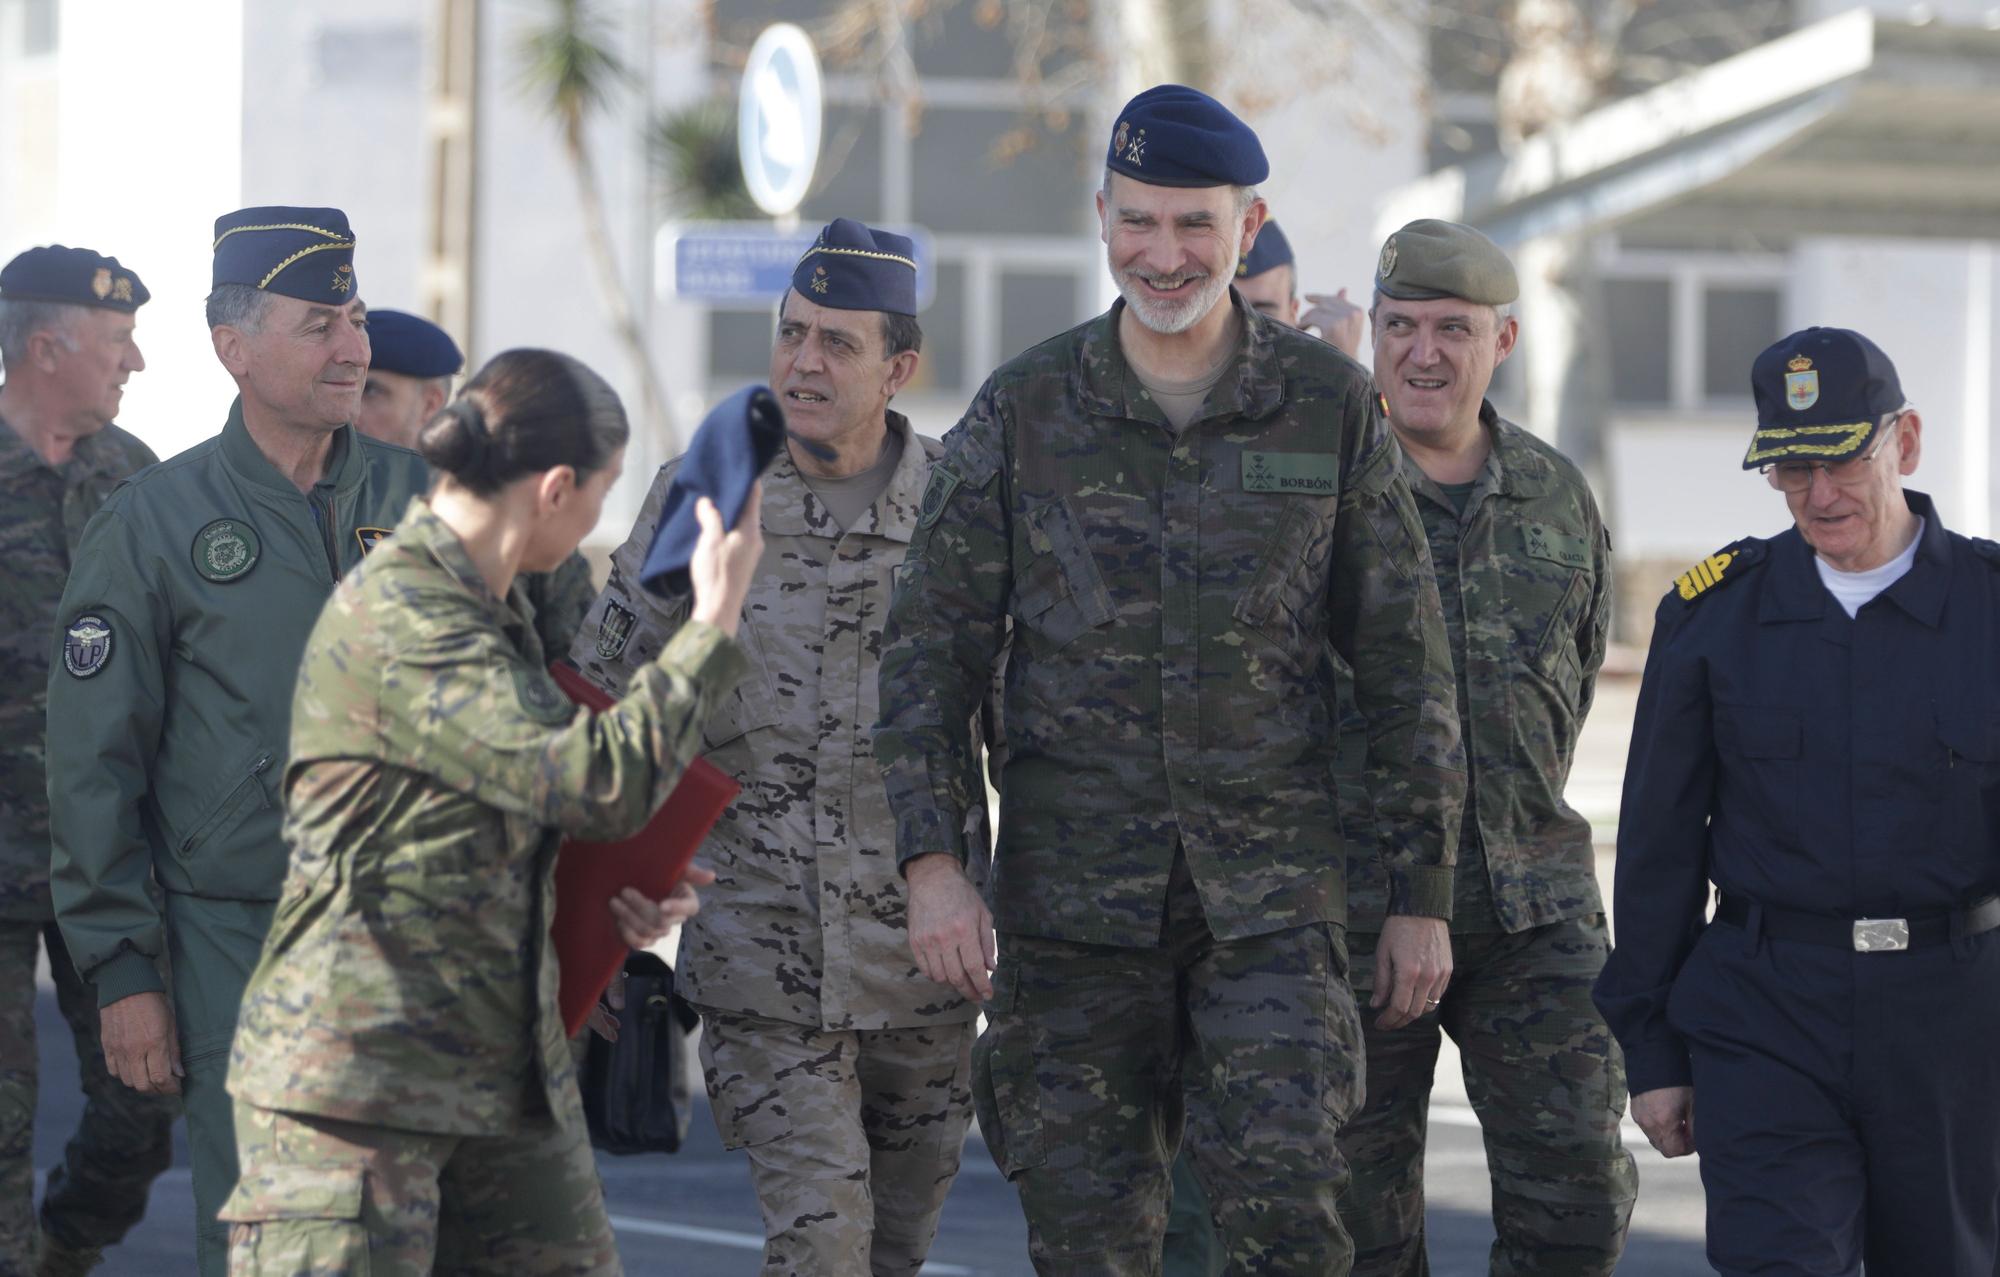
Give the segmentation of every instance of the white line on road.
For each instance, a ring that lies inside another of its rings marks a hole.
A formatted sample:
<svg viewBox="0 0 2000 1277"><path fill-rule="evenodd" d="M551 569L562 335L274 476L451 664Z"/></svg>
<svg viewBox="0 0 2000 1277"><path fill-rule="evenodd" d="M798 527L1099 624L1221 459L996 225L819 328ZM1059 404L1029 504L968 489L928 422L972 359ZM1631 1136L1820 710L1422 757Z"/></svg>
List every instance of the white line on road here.
<svg viewBox="0 0 2000 1277"><path fill-rule="evenodd" d="M625 1216L613 1215L610 1221L615 1230L690 1241L727 1248L763 1251L765 1239L760 1235ZM961 1266L931 1261L924 1265L922 1272L933 1277L974 1277L975 1270Z"/></svg>

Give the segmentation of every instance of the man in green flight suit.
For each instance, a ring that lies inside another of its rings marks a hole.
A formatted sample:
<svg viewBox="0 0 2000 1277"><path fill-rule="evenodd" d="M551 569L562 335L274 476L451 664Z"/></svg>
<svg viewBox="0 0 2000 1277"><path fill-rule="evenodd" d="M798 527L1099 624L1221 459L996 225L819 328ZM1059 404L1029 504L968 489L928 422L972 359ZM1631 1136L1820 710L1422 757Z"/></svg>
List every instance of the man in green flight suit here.
<svg viewBox="0 0 2000 1277"><path fill-rule="evenodd" d="M150 296L137 274L90 250L58 245L27 250L0 270L0 504L0 1273L52 1277L85 1272L143 1216L151 1183L171 1162L171 1128L178 1106L171 1096L141 1095L118 1083L104 1067L95 1002L63 945L50 899L47 785L44 764L47 682L61 596L84 525L118 484L158 459L144 443L114 424L127 379L146 366L134 337L137 310ZM86 1103L76 1133L50 1177L37 1222L34 1199L33 1124L37 1106L36 957L45 946L58 1003L76 1047Z"/></svg>
<svg viewBox="0 0 2000 1277"><path fill-rule="evenodd" d="M240 392L220 433L118 489L85 529L61 604L49 692L52 888L60 928L79 971L96 985L107 1066L141 1093L182 1093L192 1155L200 1273L220 1277L227 1268L227 1230L214 1218L237 1178L236 1144L225 1075L239 1004L287 868L277 783L284 770L294 684L306 638L333 586L426 487L425 466L415 454L362 437L352 427L370 354L347 220L338 209L260 206L218 218L208 315L215 352ZM159 974L162 955L171 958L171 1006ZM164 913L147 888L164 887Z"/></svg>

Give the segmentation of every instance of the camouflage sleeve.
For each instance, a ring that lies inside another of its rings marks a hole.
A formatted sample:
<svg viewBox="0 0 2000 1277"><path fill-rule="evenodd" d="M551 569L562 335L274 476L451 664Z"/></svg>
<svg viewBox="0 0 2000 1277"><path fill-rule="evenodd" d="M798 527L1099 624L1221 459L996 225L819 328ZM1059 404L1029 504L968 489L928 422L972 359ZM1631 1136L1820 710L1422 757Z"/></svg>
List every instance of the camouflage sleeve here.
<svg viewBox="0 0 2000 1277"><path fill-rule="evenodd" d="M627 837L642 827L668 796L700 746L700 729L715 701L730 690L744 669L744 658L734 642L714 626L692 622L632 679L617 705L596 715L578 713L542 670L527 665L499 631L473 632L444 626L393 651L385 662L376 707L386 761L418 768L489 805L576 837L598 841ZM338 715L345 684L317 690L301 683L295 720Z"/></svg>
<svg viewBox="0 0 2000 1277"><path fill-rule="evenodd" d="M1465 785L1450 648L1429 553L1412 493L1402 475L1398 451L1368 383L1358 380L1346 405L1345 483L1334 533L1329 631L1334 648L1351 666L1356 704L1369 725L1364 777L1371 801L1376 842L1389 886L1388 912L1450 918L1457 835Z"/></svg>
<svg viewBox="0 0 2000 1277"><path fill-rule="evenodd" d="M141 816L166 702L166 662L172 646L170 602L157 578L146 569L142 538L116 510L104 510L85 527L63 595L48 690L47 770L51 819L51 887L59 924L78 971L95 984L100 1005L164 988L155 962L163 950L162 919L150 893L151 855ZM72 632L87 633L105 630L103 656L81 647L74 674L64 655Z"/></svg>
<svg viewBox="0 0 2000 1277"><path fill-rule="evenodd" d="M1588 610L1579 621L1577 647L1582 674L1576 716L1579 725L1586 719L1594 700L1595 684L1606 654L1609 630L1615 614L1615 595L1610 536L1595 502L1586 488L1583 495L1587 528L1593 540L1592 589Z"/></svg>
<svg viewBox="0 0 2000 1277"><path fill-rule="evenodd" d="M995 659L1003 648L1012 570L1007 485L1001 477L1004 430L999 394L989 380L945 441L946 453L933 464L911 547L897 574L880 667L881 720L873 738L896 822L898 866L927 853L951 853L963 864L971 863L966 833L970 808L986 803L971 724L995 677Z"/></svg>
<svg viewBox="0 0 2000 1277"><path fill-rule="evenodd" d="M530 574L523 583L535 608L535 628L545 652L553 659L570 650L596 593L588 563L580 553L573 552L566 561L550 572Z"/></svg>

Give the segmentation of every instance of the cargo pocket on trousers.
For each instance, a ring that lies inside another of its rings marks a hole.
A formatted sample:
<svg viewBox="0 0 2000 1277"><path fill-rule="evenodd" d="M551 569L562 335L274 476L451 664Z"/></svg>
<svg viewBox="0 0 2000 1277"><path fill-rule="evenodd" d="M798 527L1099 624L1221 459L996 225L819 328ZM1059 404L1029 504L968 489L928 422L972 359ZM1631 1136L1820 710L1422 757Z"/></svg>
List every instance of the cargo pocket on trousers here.
<svg viewBox="0 0 2000 1277"><path fill-rule="evenodd" d="M359 1168L277 1167L243 1176L217 1218L230 1225L230 1271L247 1274L339 1273L349 1277L366 1277L369 1272L369 1239L362 1217L365 1173Z"/></svg>
<svg viewBox="0 0 2000 1277"><path fill-rule="evenodd" d="M973 1050L972 1089L979 1129L998 1168L1010 1180L1023 1171L1044 1165L1047 1159L1039 1084L1035 1071L1032 1028L1014 1015L1019 970L1003 965L994 972L994 998L984 1005L988 1025L977 1041Z"/></svg>
<svg viewBox="0 0 2000 1277"><path fill-rule="evenodd" d="M1343 929L1330 923L1321 923L1326 939L1327 964L1323 984L1325 991L1322 1016L1323 1038L1321 1045L1321 1102L1337 1124L1343 1126L1360 1108L1364 1099L1364 1062L1362 1028L1357 1008L1356 995L1349 978L1349 965Z"/></svg>

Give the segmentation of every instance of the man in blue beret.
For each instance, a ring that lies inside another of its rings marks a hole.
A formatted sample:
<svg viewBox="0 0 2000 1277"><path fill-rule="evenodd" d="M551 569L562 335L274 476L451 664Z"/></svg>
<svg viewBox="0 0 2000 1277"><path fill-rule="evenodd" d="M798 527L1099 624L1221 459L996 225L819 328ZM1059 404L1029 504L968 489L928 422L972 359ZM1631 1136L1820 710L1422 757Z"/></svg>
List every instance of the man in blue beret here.
<svg viewBox="0 0 2000 1277"><path fill-rule="evenodd" d="M1349 355L1357 355L1366 326L1366 313L1347 298L1344 286L1333 295L1307 294L1301 311L1297 265L1291 245L1274 220L1268 220L1238 266L1236 288L1257 312L1292 327L1310 330Z"/></svg>
<svg viewBox="0 0 2000 1277"><path fill-rule="evenodd" d="M788 436L762 480L763 562L744 605L739 639L754 668L706 727L707 758L743 785L712 834L720 874L680 941L679 991L703 1013L701 1049L712 1110L725 1145L747 1155L767 1229L762 1271L770 1276L914 1273L921 1268L956 1171L972 1108L965 1082L977 1004L939 989L911 962L907 893L892 853L896 832L871 746L884 620L940 444L917 435L890 402L919 371L922 334L916 315L917 264L911 239L843 218L830 222L799 261L780 304L769 373ZM580 670L617 695L687 618L688 596L658 597L638 584L657 525L687 457L662 468L571 653ZM730 401L738 419L709 421L708 481L749 485L756 473L747 395ZM984 805L967 814L967 837L986 853ZM977 758L971 711L958 724L961 748Z"/></svg>
<svg viewBox="0 0 2000 1277"><path fill-rule="evenodd" d="M1410 491L1366 371L1322 342L1257 317L1230 282L1266 218L1255 188L1269 169L1254 132L1207 94L1173 84L1142 92L1114 117L1096 208L1119 298L1108 313L1031 349L993 373L945 444L891 608L876 737L910 894L910 935L927 973L986 1003L987 1028L974 1053L973 1090L986 1145L1023 1200L1033 1260L1041 1273L1143 1274L1158 1271L1171 1164L1184 1136L1234 1273L1345 1273L1352 1254L1336 1208L1345 1173L1334 1136L1360 1099L1360 1022L1346 979L1344 857L1333 787L1332 661L1350 668L1369 730L1369 782L1393 912L1383 936L1386 1024L1414 1021L1448 980L1452 853L1464 786L1443 617ZM966 815L986 799L962 729L1005 648L1000 826L989 910L967 874Z"/></svg>
<svg viewBox="0 0 2000 1277"><path fill-rule="evenodd" d="M293 686L307 634L328 594L425 488L425 468L416 455L369 440L353 429L370 352L347 218L337 208L254 207L217 219L208 312L214 351L239 390L219 435L138 476L114 492L84 530L60 605L48 719L63 726L48 742L53 897L64 940L80 973L96 987L107 1067L121 1082L146 1095L182 1094L192 1162L199 1272L219 1277L227 1267L227 1230L215 1217L237 1178L236 1141L224 1076L241 993L258 956L288 862L279 828ZM171 1002L160 969L170 954Z"/></svg>
<svg viewBox="0 0 2000 1277"><path fill-rule="evenodd" d="M415 451L419 430L448 400L452 378L463 370L464 356L445 329L419 316L401 311L380 308L368 311L367 322L372 353L363 388L361 407L353 425L365 435Z"/></svg>
<svg viewBox="0 0 2000 1277"><path fill-rule="evenodd" d="M1951 533L1932 499L1903 485L1921 460L1922 425L1887 354L1860 332L1815 326L1779 339L1752 363L1756 427L1743 461L1782 495L1794 525L1776 536L1742 538L1682 573L1659 606L1637 709L1620 816L1614 907L1616 943L1595 996L1625 1052L1634 1119L1666 1157L1699 1152L1707 1203L1707 1260L1722 1274L1989 1274L2000 1267L2000 738L2000 545Z"/></svg>
<svg viewBox="0 0 2000 1277"><path fill-rule="evenodd" d="M171 1125L178 1107L170 1097L141 1095L116 1082L104 1068L95 999L71 960L56 924L49 888L49 820L45 769L46 693L61 594L85 524L119 482L158 460L145 444L114 424L128 378L146 366L134 336L138 309L150 296L139 276L111 257L58 245L27 250L0 269L0 591L0 1273L84 1273L142 1217L151 1182L171 1162ZM37 1226L32 1155L38 1069L34 1011L38 946L46 948L60 1008L75 1042L87 1104L62 1161L51 1170Z"/></svg>

